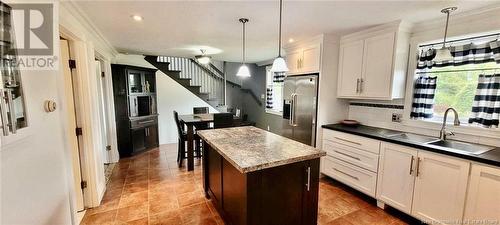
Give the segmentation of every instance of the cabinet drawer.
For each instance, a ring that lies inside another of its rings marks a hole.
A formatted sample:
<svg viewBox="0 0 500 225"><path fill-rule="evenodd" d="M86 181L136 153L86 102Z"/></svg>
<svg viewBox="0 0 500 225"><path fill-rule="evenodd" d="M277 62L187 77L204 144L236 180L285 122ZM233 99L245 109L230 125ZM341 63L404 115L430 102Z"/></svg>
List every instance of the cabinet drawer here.
<svg viewBox="0 0 500 225"><path fill-rule="evenodd" d="M156 125L158 122L157 117L150 117L141 119L130 120L130 128L132 129L143 128L149 126Z"/></svg>
<svg viewBox="0 0 500 225"><path fill-rule="evenodd" d="M345 145L375 153L375 154L379 154L380 141L355 135L353 135L341 132L334 131L327 129L323 129L323 139L328 140L339 143Z"/></svg>
<svg viewBox="0 0 500 225"><path fill-rule="evenodd" d="M372 197L375 197L376 183L377 174L373 172L360 168L337 159L329 156L327 156L322 158L321 172L346 184Z"/></svg>
<svg viewBox="0 0 500 225"><path fill-rule="evenodd" d="M327 154L339 159L371 171L377 173L378 169L379 156L371 152L366 151L355 148L342 144L328 140L323 140L323 150L327 152Z"/></svg>

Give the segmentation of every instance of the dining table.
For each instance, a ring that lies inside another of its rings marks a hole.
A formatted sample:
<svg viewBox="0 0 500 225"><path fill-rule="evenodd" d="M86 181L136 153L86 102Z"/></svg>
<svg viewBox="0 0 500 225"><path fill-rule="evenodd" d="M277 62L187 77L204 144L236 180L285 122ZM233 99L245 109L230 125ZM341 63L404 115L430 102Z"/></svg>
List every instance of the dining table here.
<svg viewBox="0 0 500 225"><path fill-rule="evenodd" d="M207 114L191 114L179 115L179 119L182 124L186 125L187 129L187 170L190 171L194 170L194 144L195 128L199 129L200 128L206 128L210 126L208 125L214 121L214 113L209 113ZM238 118L236 117L233 119L238 120Z"/></svg>

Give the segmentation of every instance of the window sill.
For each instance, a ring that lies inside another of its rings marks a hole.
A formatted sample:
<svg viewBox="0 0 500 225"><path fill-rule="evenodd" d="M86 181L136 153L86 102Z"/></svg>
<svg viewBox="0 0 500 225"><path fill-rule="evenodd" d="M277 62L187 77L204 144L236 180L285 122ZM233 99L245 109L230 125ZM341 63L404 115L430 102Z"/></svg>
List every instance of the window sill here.
<svg viewBox="0 0 500 225"><path fill-rule="evenodd" d="M280 111L268 110L266 109L265 111L266 113L275 115L282 116L282 112Z"/></svg>
<svg viewBox="0 0 500 225"><path fill-rule="evenodd" d="M494 138L498 139L500 134L500 128L485 128L477 126L466 124L462 124L458 127L453 125L449 120L447 123L447 130L452 131L456 133L483 137ZM425 121L419 120L407 119L402 122L402 124L409 127L413 127L433 130L438 131L442 128L442 122L436 121Z"/></svg>

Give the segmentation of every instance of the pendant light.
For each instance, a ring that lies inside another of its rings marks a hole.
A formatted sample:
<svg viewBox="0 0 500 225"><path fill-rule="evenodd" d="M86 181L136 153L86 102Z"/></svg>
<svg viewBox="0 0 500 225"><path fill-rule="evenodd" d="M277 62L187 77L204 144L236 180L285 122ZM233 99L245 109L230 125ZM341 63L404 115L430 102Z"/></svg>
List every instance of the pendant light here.
<svg viewBox="0 0 500 225"><path fill-rule="evenodd" d="M272 66L271 71L276 72L285 72L289 71L285 61L281 55L281 47L282 37L281 39L282 33L282 28L281 30L282 24L282 0L280 0L280 5L279 24L279 35L278 56L274 61Z"/></svg>
<svg viewBox="0 0 500 225"><path fill-rule="evenodd" d="M205 65L210 63L211 57L206 55L206 50L202 49L200 49L200 50L202 54L203 55L199 55L195 56L196 60L201 64L204 64Z"/></svg>
<svg viewBox="0 0 500 225"><path fill-rule="evenodd" d="M249 20L246 18L241 18L238 20L242 23L243 27L243 36L242 41L243 39L242 60L242 64L239 69L236 75L236 76L243 77L251 77L250 72L248 67L245 63L245 49L246 45L245 40L246 42L245 35L245 25Z"/></svg>
<svg viewBox="0 0 500 225"><path fill-rule="evenodd" d="M438 62L451 61L454 59L451 53L450 48L445 47L448 29L449 19L450 13L458 9L456 8L458 7L449 7L441 10L441 12L446 14L446 22L444 36L443 44L442 48L437 50L436 53L436 55L433 60L434 61Z"/></svg>

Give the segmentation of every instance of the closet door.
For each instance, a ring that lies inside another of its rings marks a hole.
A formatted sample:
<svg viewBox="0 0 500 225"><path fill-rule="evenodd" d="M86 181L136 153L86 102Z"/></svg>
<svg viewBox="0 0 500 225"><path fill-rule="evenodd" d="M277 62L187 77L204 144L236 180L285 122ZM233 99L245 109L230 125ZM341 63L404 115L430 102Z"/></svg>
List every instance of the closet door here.
<svg viewBox="0 0 500 225"><path fill-rule="evenodd" d="M395 42L395 33L389 33L372 37L365 39L364 48L362 81L361 82L361 95L368 98L389 99L391 98L392 79L393 75L392 71L394 59L393 58Z"/></svg>
<svg viewBox="0 0 500 225"><path fill-rule="evenodd" d="M358 41L341 44L340 49L339 77L338 80L338 93L339 97L357 97L359 92L358 82L361 78L363 61L363 48L364 44L362 39Z"/></svg>

